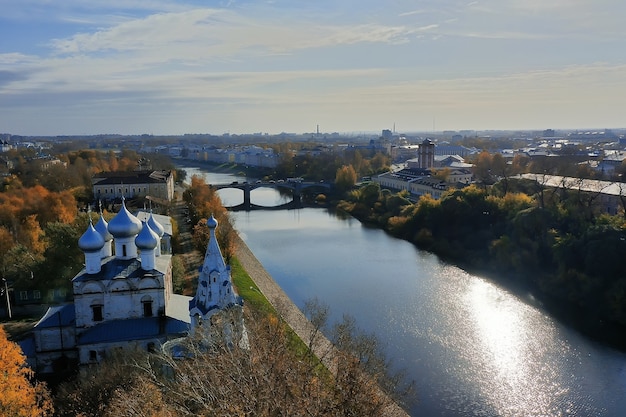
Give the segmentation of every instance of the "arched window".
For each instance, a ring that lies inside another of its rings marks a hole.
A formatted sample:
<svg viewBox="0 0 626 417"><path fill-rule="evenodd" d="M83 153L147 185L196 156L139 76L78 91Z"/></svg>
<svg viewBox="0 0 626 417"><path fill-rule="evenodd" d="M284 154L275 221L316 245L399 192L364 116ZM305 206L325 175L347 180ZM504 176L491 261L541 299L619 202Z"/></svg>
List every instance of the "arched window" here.
<svg viewBox="0 0 626 417"><path fill-rule="evenodd" d="M91 306L92 310L92 319L94 322L98 322L103 321L103 305L93 305Z"/></svg>
<svg viewBox="0 0 626 417"><path fill-rule="evenodd" d="M143 316L146 317L152 317L153 315L153 301L152 297L148 295L144 295L141 299L141 301L143 308Z"/></svg>
<svg viewBox="0 0 626 417"><path fill-rule="evenodd" d="M143 311L143 316L146 317L152 317L153 315L153 313L152 300L148 300L144 301L142 299Z"/></svg>

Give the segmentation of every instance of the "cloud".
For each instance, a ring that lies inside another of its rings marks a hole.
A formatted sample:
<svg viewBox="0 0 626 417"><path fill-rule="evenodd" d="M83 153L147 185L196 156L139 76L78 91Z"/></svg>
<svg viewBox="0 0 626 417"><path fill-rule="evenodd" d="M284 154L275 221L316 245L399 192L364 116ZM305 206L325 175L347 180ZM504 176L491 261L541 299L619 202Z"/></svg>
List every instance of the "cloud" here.
<svg viewBox="0 0 626 417"><path fill-rule="evenodd" d="M220 11L212 9L199 9L180 13L155 14L143 19L134 19L94 33L81 33L65 39L55 39L50 43L57 54L82 54L103 51L133 51L151 49L193 41L201 42L203 40L199 36L209 34L214 27L220 24L229 23L234 24L233 20L229 22L224 19L219 19Z"/></svg>
<svg viewBox="0 0 626 417"><path fill-rule="evenodd" d="M428 10L424 9L417 9L419 10L414 10L406 12L401 13L397 16L402 17L403 17L415 15L428 13Z"/></svg>
<svg viewBox="0 0 626 417"><path fill-rule="evenodd" d="M9 71L4 70L0 70L0 87L7 84L17 81L23 80L27 78L27 75L21 72Z"/></svg>
<svg viewBox="0 0 626 417"><path fill-rule="evenodd" d="M6 112L30 112L34 109L71 120L87 112L92 121L115 114L120 120L136 116L143 123L165 123L150 116L150 111L163 116L169 106L180 120L162 116L178 126L185 121L184 112L196 114L198 124L207 110L221 123L219 106L228 106L234 124L246 117L274 121L289 113L291 119L304 121L311 114L324 114L339 121L343 112L351 123L358 123L358 114L367 120L394 119L393 114L427 114L436 111L479 115L472 105L486 113L508 108L532 113L548 104L565 108L587 108L591 101L612 115L607 103L621 102L626 82L622 58L615 52L623 42L624 24L615 25L623 6L615 4L605 10L594 10L589 2L574 0L570 8L561 0L545 5L541 1L484 0L473 2L454 0L426 0L416 9L382 6L374 1L361 3L358 12L350 13L353 3L335 7L331 2L307 3L209 2L215 7L199 7L191 2L120 0L113 1L69 0L36 10L36 20L48 9L52 21L68 22L53 39L44 41L48 48L0 55L0 104ZM0 0L0 7L7 6L7 20L17 11L7 0ZM26 10L39 8L43 3L33 0L24 0ZM574 65L591 60L606 62L592 65ZM41 32L53 33L57 26ZM607 7L609 0L597 0ZM614 13L605 20L596 18Z"/></svg>

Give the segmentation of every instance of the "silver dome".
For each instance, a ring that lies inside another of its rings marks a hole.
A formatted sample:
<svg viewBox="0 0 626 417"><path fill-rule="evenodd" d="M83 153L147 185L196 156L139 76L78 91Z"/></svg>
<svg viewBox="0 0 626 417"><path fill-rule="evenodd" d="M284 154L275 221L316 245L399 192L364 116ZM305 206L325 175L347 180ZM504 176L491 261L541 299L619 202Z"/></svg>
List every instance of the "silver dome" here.
<svg viewBox="0 0 626 417"><path fill-rule="evenodd" d="M103 247L105 243L103 236L96 230L90 221L88 228L84 233L78 240L78 245L81 250L85 252L95 252L100 251Z"/></svg>
<svg viewBox="0 0 626 417"><path fill-rule="evenodd" d="M135 240L135 244L138 249L146 250L150 250L156 248L159 238L157 234L150 228L148 224L144 221L142 224L142 229L136 237Z"/></svg>

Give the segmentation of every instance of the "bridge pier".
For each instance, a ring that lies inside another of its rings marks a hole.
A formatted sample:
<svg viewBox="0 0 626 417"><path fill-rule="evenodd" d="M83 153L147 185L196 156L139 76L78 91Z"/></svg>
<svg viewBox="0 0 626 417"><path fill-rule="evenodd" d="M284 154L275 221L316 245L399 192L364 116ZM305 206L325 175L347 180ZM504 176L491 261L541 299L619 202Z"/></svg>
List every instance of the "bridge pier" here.
<svg viewBox="0 0 626 417"><path fill-rule="evenodd" d="M211 184L213 188L218 190L226 188L233 188L243 190L243 203L232 207L227 208L231 210L242 210L249 211L255 209L302 208L302 190L312 187L320 187L331 191L331 184L327 183L316 183L296 181L281 182L276 183L272 182L268 182L262 183L258 182L253 184L247 182L242 184L235 182L228 184ZM280 188L287 188L292 190L292 201L274 208L257 206L251 202L251 191L259 187Z"/></svg>
<svg viewBox="0 0 626 417"><path fill-rule="evenodd" d="M251 188L248 183L243 188L244 197L243 202L243 209L247 211L251 210Z"/></svg>

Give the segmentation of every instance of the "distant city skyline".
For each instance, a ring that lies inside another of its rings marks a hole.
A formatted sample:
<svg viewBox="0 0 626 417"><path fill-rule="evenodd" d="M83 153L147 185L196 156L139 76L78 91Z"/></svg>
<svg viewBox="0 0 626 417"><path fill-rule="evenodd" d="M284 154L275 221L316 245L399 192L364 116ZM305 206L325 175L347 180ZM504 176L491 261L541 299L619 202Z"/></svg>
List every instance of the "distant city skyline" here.
<svg viewBox="0 0 626 417"><path fill-rule="evenodd" d="M315 132L319 124L321 132L376 132L396 126L396 131L592 129L625 128L623 103L626 92L626 32L626 3L615 0L488 0L472 1L438 0L378 2L370 0L270 1L66 0L59 2L0 0L0 132L22 135L44 135L234 133Z"/></svg>

